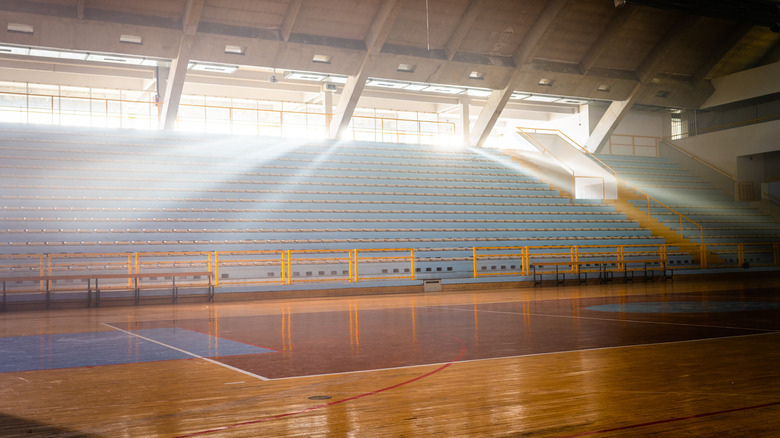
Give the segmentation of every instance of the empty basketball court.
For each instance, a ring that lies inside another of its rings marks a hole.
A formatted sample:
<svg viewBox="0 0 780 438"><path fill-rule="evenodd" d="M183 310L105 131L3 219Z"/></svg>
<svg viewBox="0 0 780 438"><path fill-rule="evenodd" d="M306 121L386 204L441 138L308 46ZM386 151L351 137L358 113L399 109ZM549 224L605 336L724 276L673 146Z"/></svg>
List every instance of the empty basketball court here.
<svg viewBox="0 0 780 438"><path fill-rule="evenodd" d="M2 436L606 436L775 436L780 428L780 382L776 364L780 358L780 297L777 278L739 277L704 282L688 281L490 290L315 299L302 299L2 313L0 320Z"/></svg>

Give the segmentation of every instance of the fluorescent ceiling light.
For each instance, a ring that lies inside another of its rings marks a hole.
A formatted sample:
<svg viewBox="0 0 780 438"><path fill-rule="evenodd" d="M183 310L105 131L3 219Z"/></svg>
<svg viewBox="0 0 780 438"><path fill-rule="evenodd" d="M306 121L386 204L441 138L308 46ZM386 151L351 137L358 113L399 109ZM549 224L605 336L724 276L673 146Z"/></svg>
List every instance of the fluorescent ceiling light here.
<svg viewBox="0 0 780 438"><path fill-rule="evenodd" d="M487 97L491 95L492 91L491 90L483 89L478 89L470 88L466 90L466 94L470 96L479 97Z"/></svg>
<svg viewBox="0 0 780 438"><path fill-rule="evenodd" d="M515 100L520 100L528 98L531 95L522 93L514 92L510 97L510 99Z"/></svg>
<svg viewBox="0 0 780 438"><path fill-rule="evenodd" d="M526 101L543 102L547 102L547 103L559 101L561 99L560 97L548 96L531 95L525 99Z"/></svg>
<svg viewBox="0 0 780 438"><path fill-rule="evenodd" d="M432 85L425 89L426 92L430 92L448 94L459 94L463 93L466 89L460 88L451 87L435 85Z"/></svg>
<svg viewBox="0 0 780 438"><path fill-rule="evenodd" d="M133 44L137 44L139 45L143 43L143 38L142 36L126 34L122 34L121 36L120 34L120 42L124 43Z"/></svg>
<svg viewBox="0 0 780 438"><path fill-rule="evenodd" d="M85 60L89 54L82 52L74 52L54 50L32 48L28 51L30 56L44 57L55 58L67 59L80 60Z"/></svg>
<svg viewBox="0 0 780 438"><path fill-rule="evenodd" d="M565 98L558 101L560 102L559 103L574 104L583 105L581 104L586 104L589 102L586 100L566 98Z"/></svg>
<svg viewBox="0 0 780 438"><path fill-rule="evenodd" d="M62 52L60 51L42 49L30 48L29 51L29 55L32 56L42 57L59 58ZM86 57L86 55L83 56Z"/></svg>
<svg viewBox="0 0 780 438"><path fill-rule="evenodd" d="M0 46L0 53L6 54L23 55L28 55L30 51L30 48L11 46Z"/></svg>
<svg viewBox="0 0 780 438"><path fill-rule="evenodd" d="M87 61L92 61L113 63L131 65L139 65L143 62L143 58L136 58L120 56L112 55L88 54Z"/></svg>
<svg viewBox="0 0 780 438"><path fill-rule="evenodd" d="M346 84L348 79L346 76L333 76L329 75L328 77L324 79L324 82L332 83L337 84Z"/></svg>
<svg viewBox="0 0 780 438"><path fill-rule="evenodd" d="M191 67L191 70L198 71L214 72L223 73L233 73L238 70L237 66L224 65L206 64L195 63L195 65Z"/></svg>
<svg viewBox="0 0 780 438"><path fill-rule="evenodd" d="M34 33L34 27L28 24L18 23L9 22L7 26L7 31L11 32L24 33L30 34Z"/></svg>
<svg viewBox="0 0 780 438"><path fill-rule="evenodd" d="M409 85L409 83L401 82L380 80L374 79L369 79L366 83L367 86L371 86L375 87L395 89L402 89Z"/></svg>
<svg viewBox="0 0 780 438"><path fill-rule="evenodd" d="M315 81L319 82L322 81L328 77L327 75L313 73L295 72L290 72L284 77L287 79L294 80Z"/></svg>
<svg viewBox="0 0 780 438"><path fill-rule="evenodd" d="M150 66L155 67L159 65L159 61L154 59L144 59L141 64L141 65L146 66Z"/></svg>
<svg viewBox="0 0 780 438"><path fill-rule="evenodd" d="M88 56L88 53L70 52L66 51L63 51L59 52L59 57L63 59L82 60L86 60Z"/></svg>
<svg viewBox="0 0 780 438"><path fill-rule="evenodd" d="M410 83L404 87L405 90L414 91L421 91L425 89L429 86L428 84L412 83Z"/></svg>

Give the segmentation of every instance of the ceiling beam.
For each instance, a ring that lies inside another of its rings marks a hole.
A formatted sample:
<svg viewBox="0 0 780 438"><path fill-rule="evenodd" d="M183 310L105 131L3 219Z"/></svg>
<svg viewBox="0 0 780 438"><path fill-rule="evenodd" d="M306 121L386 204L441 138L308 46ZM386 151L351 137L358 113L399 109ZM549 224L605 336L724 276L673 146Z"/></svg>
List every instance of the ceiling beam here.
<svg viewBox="0 0 780 438"><path fill-rule="evenodd" d="M617 11L610 21L584 56L580 62L580 70L582 74L587 74L610 43L614 41L618 33L635 12L637 8L629 5L617 9Z"/></svg>
<svg viewBox="0 0 780 438"><path fill-rule="evenodd" d="M757 67L773 63L780 61L780 39L775 45L771 47L757 64L755 67Z"/></svg>
<svg viewBox="0 0 780 438"><path fill-rule="evenodd" d="M699 85L705 80L710 73L720 62L748 32L752 29L753 25L749 24L737 24L728 36L721 40L709 54L706 59L697 69L693 76L692 81L694 85Z"/></svg>
<svg viewBox="0 0 780 438"><path fill-rule="evenodd" d="M525 38L520 44L513 57L515 61L516 68L510 76L504 88L492 91L471 132L471 145L478 147L483 146L505 106L523 78L526 66L533 58L551 32L553 23L569 0L552 0L547 3L527 33Z"/></svg>
<svg viewBox="0 0 780 438"><path fill-rule="evenodd" d="M185 9L183 16L183 34L181 39L177 56L172 61L170 69L170 74L166 82L165 91L163 98L163 107L161 112L160 125L164 130L171 130L175 127L175 123L184 83L192 50L192 46L200 19L205 0L188 0Z"/></svg>
<svg viewBox="0 0 780 438"><path fill-rule="evenodd" d="M358 101L363 91L370 70L379 56L383 45L393 26L403 4L404 0L384 0L381 5L370 27L365 40L367 50L356 75L350 75L340 96L338 105L331 120L330 134L332 138L340 138L348 126Z"/></svg>
<svg viewBox="0 0 780 438"><path fill-rule="evenodd" d="M461 17L445 46L445 53L449 61L451 61L476 20L484 7L484 0L471 0L464 13Z"/></svg>
<svg viewBox="0 0 780 438"><path fill-rule="evenodd" d="M302 0L291 0L288 6L281 29L281 37L284 42L288 42L291 33L300 10L302 2Z"/></svg>
<svg viewBox="0 0 780 438"><path fill-rule="evenodd" d="M643 84L653 79L656 74L661 63L669 54L674 46L684 40L685 35L702 19L700 16L686 14L679 17L671 27L649 53L638 67L636 72L639 82Z"/></svg>
<svg viewBox="0 0 780 438"><path fill-rule="evenodd" d="M599 152L604 146L632 107L639 99L646 88L651 85L652 81L658 73L663 60L667 57L672 48L677 44L685 40L685 36L702 17L687 14L679 17L649 53L637 69L637 76L639 81L633 89L626 100L612 102L605 113L594 128L587 141L585 146L589 151Z"/></svg>
<svg viewBox="0 0 780 438"><path fill-rule="evenodd" d="M78 0L77 9L77 18L81 20L83 20L85 16L85 1L87 0Z"/></svg>

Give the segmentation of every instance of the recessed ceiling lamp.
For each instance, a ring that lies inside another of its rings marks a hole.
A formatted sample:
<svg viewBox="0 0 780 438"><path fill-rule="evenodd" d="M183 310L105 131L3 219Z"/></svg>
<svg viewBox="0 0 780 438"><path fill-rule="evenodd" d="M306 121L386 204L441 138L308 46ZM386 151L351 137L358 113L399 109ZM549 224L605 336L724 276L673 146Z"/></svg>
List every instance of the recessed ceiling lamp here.
<svg viewBox="0 0 780 438"><path fill-rule="evenodd" d="M229 54L243 55L245 54L246 48L241 46L230 45L226 45L225 48L224 53Z"/></svg>
<svg viewBox="0 0 780 438"><path fill-rule="evenodd" d="M143 38L142 36L126 34L122 34L121 36L120 34L120 43L135 44L139 45L143 44Z"/></svg>
<svg viewBox="0 0 780 438"><path fill-rule="evenodd" d="M312 60L313 63L330 64L331 64L331 56L329 55L315 54Z"/></svg>
<svg viewBox="0 0 780 438"><path fill-rule="evenodd" d="M416 65L402 63L398 65L397 70L399 72L409 73L413 73L416 69Z"/></svg>
<svg viewBox="0 0 780 438"><path fill-rule="evenodd" d="M469 74L469 78L472 79L479 80L483 80L484 78L484 73L482 72L477 71L473 71Z"/></svg>
<svg viewBox="0 0 780 438"><path fill-rule="evenodd" d="M31 25L20 23L9 22L7 26L7 31L10 32L30 34L34 34L34 27Z"/></svg>
<svg viewBox="0 0 780 438"><path fill-rule="evenodd" d="M602 84L598 86L597 90L601 92L608 92L611 90L611 86L607 84Z"/></svg>

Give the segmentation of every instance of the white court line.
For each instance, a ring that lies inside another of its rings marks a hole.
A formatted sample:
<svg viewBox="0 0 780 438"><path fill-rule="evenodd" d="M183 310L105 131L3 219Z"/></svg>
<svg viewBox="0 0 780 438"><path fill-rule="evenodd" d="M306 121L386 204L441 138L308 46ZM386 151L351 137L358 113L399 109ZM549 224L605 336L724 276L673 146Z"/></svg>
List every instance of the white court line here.
<svg viewBox="0 0 780 438"><path fill-rule="evenodd" d="M780 332L780 330L774 329L739 327L706 325L655 321L648 321L624 319L604 318L588 317L569 315L559 315L536 313L529 312L527 315L545 317L602 321L619 322L624 322L648 324L667 325L722 329L739 330L762 332ZM470 312L474 312L473 308L468 309L448 306L417 306L421 308L442 308L446 309ZM517 312L490 310L479 309L478 312L485 313L491 313L517 315L525 315L521 312Z"/></svg>
<svg viewBox="0 0 780 438"><path fill-rule="evenodd" d="M510 359L516 359L530 357L586 352L618 349L623 348L635 348L651 346L658 346L707 341L713 341L749 337L769 335L777 335L779 332L766 332L760 333L718 337L671 341L651 343L598 347L560 351L503 356L463 360L452 362L445 362L402 366L363 370L307 375L276 378L272 380L288 380L315 377L321 377L345 375L385 371L411 369L415 368L431 366L440 366L449 363L456 365L462 363L480 362L484 361Z"/></svg>
<svg viewBox="0 0 780 438"><path fill-rule="evenodd" d="M249 376L264 381L269 381L271 379L237 368L193 353L147 337L116 327L106 323L101 323L104 325L115 330L125 333L138 338L146 340L182 353L186 354L195 358L200 359Z"/></svg>

